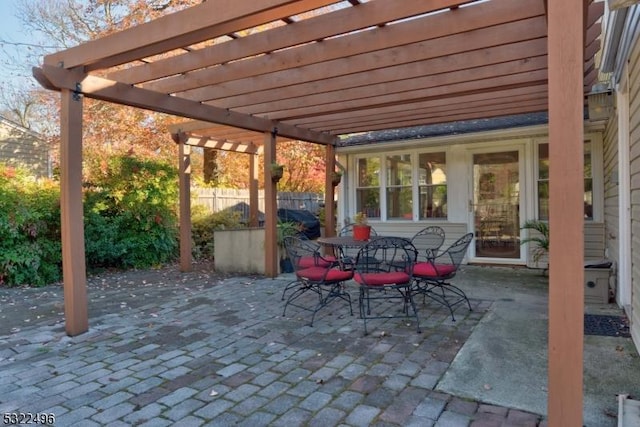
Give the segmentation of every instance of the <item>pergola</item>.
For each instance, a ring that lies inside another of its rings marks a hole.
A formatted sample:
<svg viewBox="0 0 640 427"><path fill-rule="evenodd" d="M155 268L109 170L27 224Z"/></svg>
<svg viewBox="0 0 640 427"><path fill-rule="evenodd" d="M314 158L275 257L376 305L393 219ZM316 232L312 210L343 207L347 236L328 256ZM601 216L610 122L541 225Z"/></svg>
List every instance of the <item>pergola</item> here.
<svg viewBox="0 0 640 427"><path fill-rule="evenodd" d="M583 114L585 98L597 76L594 57L599 48L600 23L604 3L587 0L419 0L250 0L209 0L201 4L124 31L46 56L33 74L44 87L61 92L61 174L64 295L67 334L76 335L88 330L84 244L82 224L82 95L210 123L206 136L212 144L260 139L264 147L265 162L274 161L277 137L325 144L327 160L327 200L334 200L329 176L335 165L335 145L339 135L375 130L540 111L549 111L551 226L549 321L549 425L582 426L583 274ZM275 187L270 178L270 168L265 168L267 274L277 275L275 248ZM180 148L182 176L188 176L187 124L173 130ZM190 268L185 261L185 222L181 220L181 259L183 268ZM188 201L188 179L181 179L181 210ZM327 218L333 218L333 203L327 203Z"/></svg>

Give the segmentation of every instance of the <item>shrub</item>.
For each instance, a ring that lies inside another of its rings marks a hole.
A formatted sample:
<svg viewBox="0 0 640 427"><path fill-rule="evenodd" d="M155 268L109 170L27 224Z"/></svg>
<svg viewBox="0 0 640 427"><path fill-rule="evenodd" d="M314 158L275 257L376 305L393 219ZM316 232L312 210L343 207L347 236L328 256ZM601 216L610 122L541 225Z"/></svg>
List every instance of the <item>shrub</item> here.
<svg viewBox="0 0 640 427"><path fill-rule="evenodd" d="M96 178L88 186L84 202L86 254L88 267L92 269L103 268L144 268L175 260L178 253L177 206L178 196L177 171L170 165L123 156L111 158L102 162L100 173L91 175Z"/></svg>
<svg viewBox="0 0 640 427"><path fill-rule="evenodd" d="M193 239L192 252L195 259L213 259L214 255L214 243L213 235L215 230L221 230L239 228L242 226L240 212L223 211L212 213L205 212L205 210L197 207L196 206L192 213L192 237Z"/></svg>
<svg viewBox="0 0 640 427"><path fill-rule="evenodd" d="M25 170L0 164L0 284L14 285L27 284L39 286L61 280L60 212L58 185L50 180L36 180Z"/></svg>

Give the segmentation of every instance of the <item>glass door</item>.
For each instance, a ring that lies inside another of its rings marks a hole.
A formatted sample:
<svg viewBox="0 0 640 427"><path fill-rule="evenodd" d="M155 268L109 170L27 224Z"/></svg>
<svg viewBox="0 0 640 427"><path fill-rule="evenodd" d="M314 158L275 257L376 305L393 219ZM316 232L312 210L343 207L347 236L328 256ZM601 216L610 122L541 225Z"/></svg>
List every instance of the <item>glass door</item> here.
<svg viewBox="0 0 640 427"><path fill-rule="evenodd" d="M509 151L473 154L473 217L475 232L475 258L483 258L513 260L521 258L520 235L520 156L518 150Z"/></svg>

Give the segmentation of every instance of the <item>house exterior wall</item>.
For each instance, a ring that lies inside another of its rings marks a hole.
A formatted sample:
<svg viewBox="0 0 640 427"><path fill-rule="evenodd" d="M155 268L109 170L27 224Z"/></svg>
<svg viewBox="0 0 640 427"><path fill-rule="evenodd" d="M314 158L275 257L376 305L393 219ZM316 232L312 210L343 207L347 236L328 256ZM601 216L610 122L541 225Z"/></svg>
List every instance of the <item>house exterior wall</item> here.
<svg viewBox="0 0 640 427"><path fill-rule="evenodd" d="M38 137L38 135L7 120L0 118L0 161L8 165L25 167L38 177L49 177L51 173L50 166L49 149L45 141Z"/></svg>
<svg viewBox="0 0 640 427"><path fill-rule="evenodd" d="M631 218L631 294L631 332L636 346L640 348L640 44L636 43L631 52L628 64L629 80L629 155Z"/></svg>
<svg viewBox="0 0 640 427"><path fill-rule="evenodd" d="M473 195L472 160L474 153L518 149L520 154L520 188L522 204L519 220L520 224L529 219L537 219L537 144L547 142L547 126L532 127L489 132L480 134L452 136L417 140L399 141L338 149L339 162L348 167L339 190L338 207L338 224L342 225L356 214L356 187L355 172L357 158L369 156L380 156L429 151L446 151L448 217L444 219L410 220L393 219L385 220L370 219L370 224L381 234L409 237L426 226L437 225L445 229L447 237L444 247L467 232L474 231L474 221L470 206ZM586 260L602 259L605 255L605 237L603 191L604 186L602 166L603 162L602 139L603 124L594 129L585 129L585 140L591 143L592 153L594 199L594 220L585 220L584 247L584 256ZM521 260L502 259L497 261L507 264L524 264L533 268L547 268L546 258L533 262L534 245L523 245L524 255ZM482 262L481 258L472 261ZM485 262L495 263L493 259Z"/></svg>

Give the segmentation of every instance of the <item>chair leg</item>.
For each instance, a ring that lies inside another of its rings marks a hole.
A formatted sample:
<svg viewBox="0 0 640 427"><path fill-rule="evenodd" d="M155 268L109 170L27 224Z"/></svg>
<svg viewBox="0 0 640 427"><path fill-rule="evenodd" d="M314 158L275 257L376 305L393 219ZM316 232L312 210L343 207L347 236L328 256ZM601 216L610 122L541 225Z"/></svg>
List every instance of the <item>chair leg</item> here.
<svg viewBox="0 0 640 427"><path fill-rule="evenodd" d="M454 314L454 307L463 302L466 301L467 304L470 311L473 311L469 300L464 291L452 284L445 282L435 282L423 281L424 285L417 284L416 291L423 294L423 305L425 302L425 298L428 297L442 305L446 306L449 310L453 321L456 321ZM455 301L451 301L447 294L447 293L456 295L458 297Z"/></svg>
<svg viewBox="0 0 640 427"><path fill-rule="evenodd" d="M281 301L284 301L286 292L293 287L298 284L298 282L297 280L293 280L286 285L282 293L282 296Z"/></svg>

